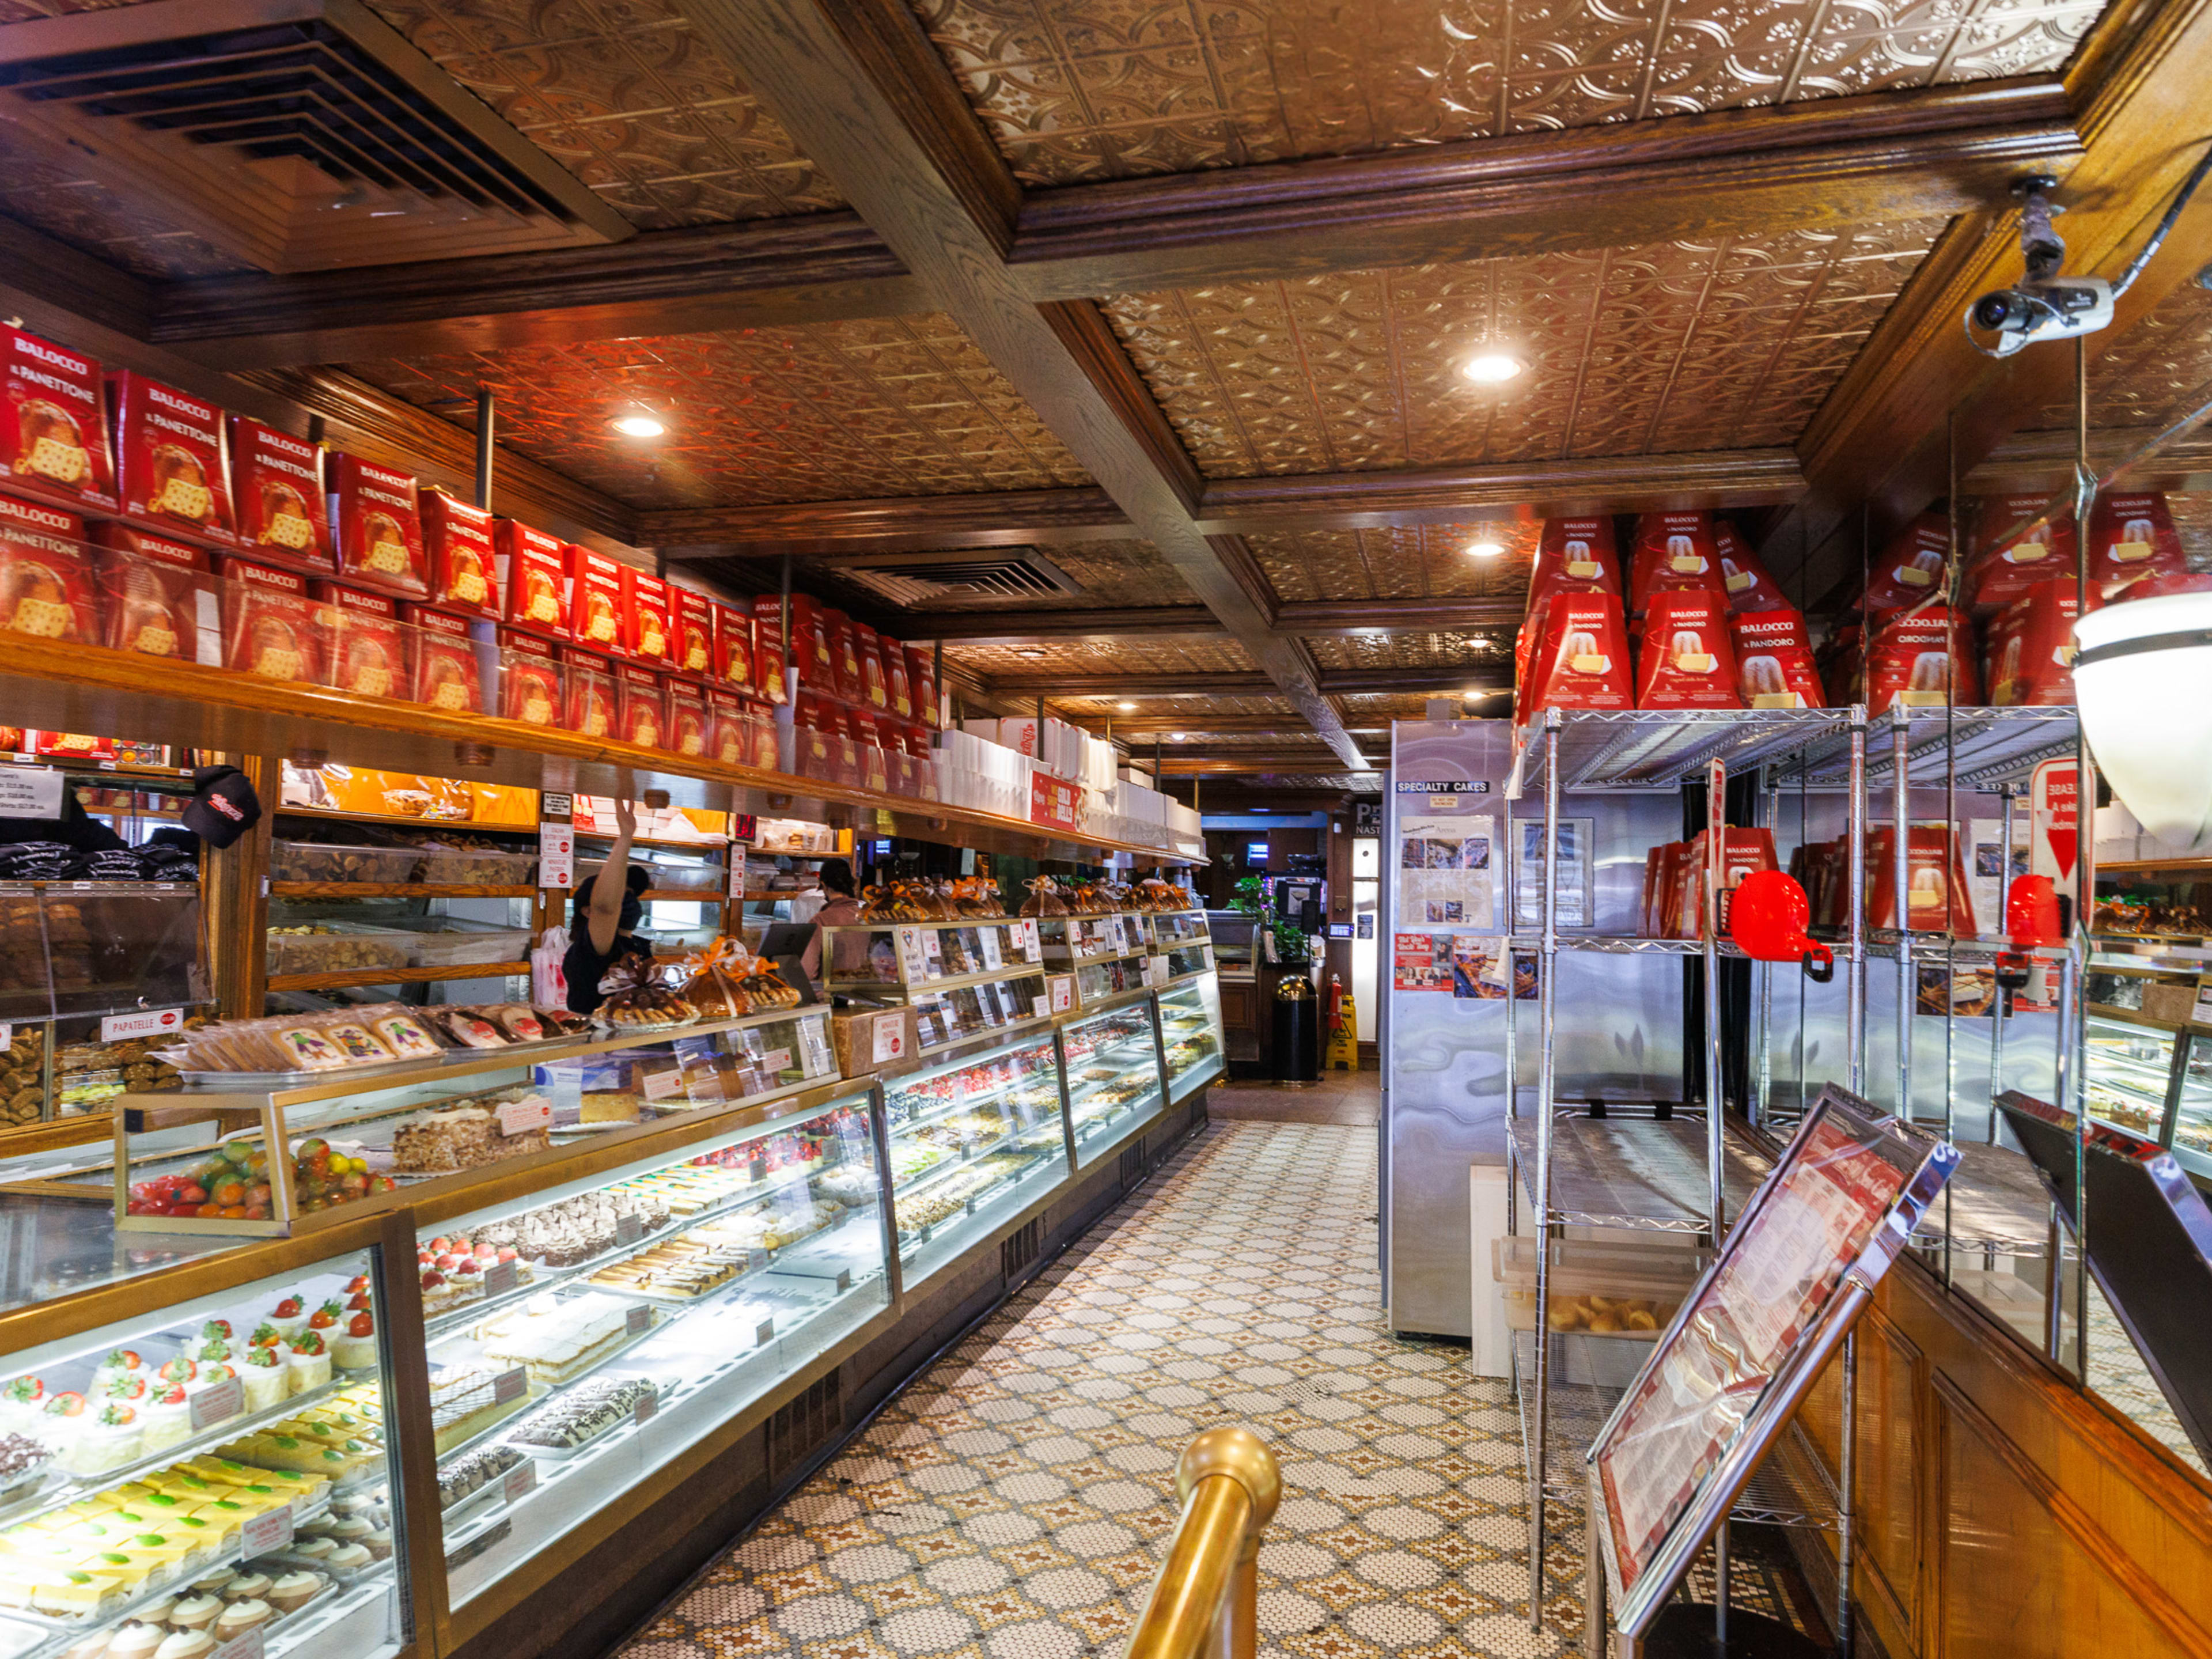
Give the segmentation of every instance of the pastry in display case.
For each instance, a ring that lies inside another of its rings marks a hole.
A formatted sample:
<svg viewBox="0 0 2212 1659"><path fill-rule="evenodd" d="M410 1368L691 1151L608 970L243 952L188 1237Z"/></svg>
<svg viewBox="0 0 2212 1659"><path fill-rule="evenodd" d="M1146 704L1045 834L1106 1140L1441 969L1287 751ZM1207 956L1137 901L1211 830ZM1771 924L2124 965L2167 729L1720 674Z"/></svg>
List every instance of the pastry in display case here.
<svg viewBox="0 0 2212 1659"><path fill-rule="evenodd" d="M885 1123L895 1218L903 1281L908 1289L956 1259L1056 1187L1069 1171L1060 1062L1052 1033L1042 1032L1019 1040L981 1048L884 1084Z"/></svg>
<svg viewBox="0 0 2212 1659"><path fill-rule="evenodd" d="M2165 1137L2176 1038L2168 1033L2101 1016L2089 1016L2087 1020L2087 1091L2091 1116L2151 1139L2162 1140Z"/></svg>
<svg viewBox="0 0 2212 1659"><path fill-rule="evenodd" d="M1034 918L1046 961L1053 964L1094 962L1144 954L1146 945L1146 918L1134 913L1055 915Z"/></svg>
<svg viewBox="0 0 2212 1659"><path fill-rule="evenodd" d="M1078 1167L1083 1167L1162 1111L1164 1095L1159 1044L1152 1000L1146 997L1111 1010L1067 1022L1060 1031L1066 1061L1071 1128Z"/></svg>
<svg viewBox="0 0 2212 1659"><path fill-rule="evenodd" d="M1023 919L885 922L823 928L827 985L833 994L859 1006L912 1006L916 1011L918 1041L923 1054L938 1053L960 1042L1051 1015L1051 1004L1036 918Z"/></svg>
<svg viewBox="0 0 2212 1659"><path fill-rule="evenodd" d="M1218 981L1211 971L1163 989L1158 994L1160 1027L1170 1100L1180 1101L1225 1073L1225 1038Z"/></svg>
<svg viewBox="0 0 2212 1659"><path fill-rule="evenodd" d="M566 1011L502 1004L427 1012L385 1004L205 1025L162 1053L179 1068L184 1086L175 1091L117 1096L118 1149L128 1161L108 1170L120 1229L280 1236L331 1224L350 1206L399 1194L411 1200L481 1178L488 1169L550 1152L556 1134L618 1130L650 1119L782 1094L837 1075L823 1012L686 1023L680 1035L617 1030L596 1039ZM213 1131L212 1141L181 1152L161 1146L166 1133L189 1125Z"/></svg>
<svg viewBox="0 0 2212 1659"><path fill-rule="evenodd" d="M2180 1049L2171 1132L2163 1143L2185 1170L2202 1185L2212 1184L2212 1032L2194 1030L2177 1040ZM2093 1063L2091 1076L2093 1085L2096 1076Z"/></svg>
<svg viewBox="0 0 2212 1659"><path fill-rule="evenodd" d="M384 1347L378 1328L374 1251L354 1249L273 1276L9 1355L0 1395L0 1649L15 1659L197 1659L252 1635L266 1654L358 1659L395 1653L409 1640L407 1608L395 1560L397 1462L387 1428Z"/></svg>
<svg viewBox="0 0 2212 1659"><path fill-rule="evenodd" d="M449 1606L460 1609L887 1309L890 1303L881 1171L869 1091L830 1089L764 1123L704 1134L600 1176L572 1180L424 1229L417 1247Z"/></svg>
<svg viewBox="0 0 2212 1659"><path fill-rule="evenodd" d="M68 1015L96 1015L187 1004L204 996L206 979L199 884L192 881L65 881L41 879L0 881L0 1020L42 1020ZM20 854L54 843L19 843L7 850ZM41 869L21 857L10 862L12 871Z"/></svg>
<svg viewBox="0 0 2212 1659"><path fill-rule="evenodd" d="M1197 909L1188 909L1151 914L1146 918L1150 929L1151 948L1156 952L1165 952L1175 947L1206 941L1210 937L1206 912Z"/></svg>

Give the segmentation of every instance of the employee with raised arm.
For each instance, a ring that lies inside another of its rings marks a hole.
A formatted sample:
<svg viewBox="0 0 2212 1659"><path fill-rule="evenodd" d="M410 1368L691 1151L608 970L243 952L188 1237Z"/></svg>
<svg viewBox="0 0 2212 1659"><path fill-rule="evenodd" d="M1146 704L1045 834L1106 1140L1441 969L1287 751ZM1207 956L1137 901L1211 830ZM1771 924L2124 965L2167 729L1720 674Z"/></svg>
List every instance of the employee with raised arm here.
<svg viewBox="0 0 2212 1659"><path fill-rule="evenodd" d="M581 1015L594 1012L605 997L601 987L611 969L626 958L643 957L649 965L651 946L635 935L643 915L641 895L651 884L648 871L630 866L629 855L636 825L633 804L617 799L614 804L617 831L602 868L576 888L573 901L570 942L562 963L570 1010Z"/></svg>

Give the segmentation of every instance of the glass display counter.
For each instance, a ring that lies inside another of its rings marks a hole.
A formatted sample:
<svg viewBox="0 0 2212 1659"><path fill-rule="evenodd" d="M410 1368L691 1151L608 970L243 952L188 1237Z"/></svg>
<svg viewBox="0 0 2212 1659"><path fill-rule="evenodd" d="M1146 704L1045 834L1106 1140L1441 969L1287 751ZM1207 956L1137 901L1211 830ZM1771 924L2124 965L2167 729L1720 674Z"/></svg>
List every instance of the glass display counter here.
<svg viewBox="0 0 2212 1659"><path fill-rule="evenodd" d="M386 1334L375 1313L382 1278L374 1223L288 1271L197 1293L187 1299L9 1353L0 1407L0 1652L15 1659L258 1652L354 1659L394 1654L411 1640L394 1434L388 1419ZM119 1305L135 1299L128 1285L109 1291Z"/></svg>
<svg viewBox="0 0 2212 1659"><path fill-rule="evenodd" d="M464 1626L478 1598L511 1603L496 1588L569 1533L633 1492L890 1306L883 1177L870 1089L828 1089L787 1103L766 1119L427 1226L417 1242L447 1605Z"/></svg>
<svg viewBox="0 0 2212 1659"><path fill-rule="evenodd" d="M2167 1139L2177 1039L2171 1032L2105 1016L2087 1017L2087 1093L2091 1116L2162 1144Z"/></svg>
<svg viewBox="0 0 2212 1659"><path fill-rule="evenodd" d="M1042 941L1045 961L1054 965L1103 961L1144 953L1147 939L1142 915L1133 913L1115 913L1103 915L1049 916L1033 919Z"/></svg>
<svg viewBox="0 0 2212 1659"><path fill-rule="evenodd" d="M1060 1183L1069 1170L1061 1067L1054 1034L1048 1030L973 1051L884 1085L885 1122L902 1282L908 1290L969 1249Z"/></svg>
<svg viewBox="0 0 2212 1659"><path fill-rule="evenodd" d="M1164 1099L1163 1065L1153 1001L1150 994L1136 994L1119 1005L1065 1022L1060 1034L1066 1065L1069 1119L1077 1165L1081 1168L1162 1111Z"/></svg>
<svg viewBox="0 0 2212 1659"><path fill-rule="evenodd" d="M2193 1031L2185 1037L2172 1131L2165 1144L2185 1170L2202 1184L2212 1182L2212 1034Z"/></svg>
<svg viewBox="0 0 2212 1659"><path fill-rule="evenodd" d="M200 886L198 881L40 881L0 883L0 1021L42 1021L69 1015L96 1015L196 1002L207 994Z"/></svg>
<svg viewBox="0 0 2212 1659"><path fill-rule="evenodd" d="M1218 981L1210 971L1165 988L1158 994L1161 1034L1170 1098L1178 1102L1223 1074L1225 1069L1225 1037Z"/></svg>
<svg viewBox="0 0 2212 1659"><path fill-rule="evenodd" d="M828 988L854 1005L883 1006L908 1003L916 1011L918 1041L922 1054L939 1054L963 1042L1050 1017L1051 1009L1037 921L1011 919L889 922L823 928Z"/></svg>
<svg viewBox="0 0 2212 1659"><path fill-rule="evenodd" d="M362 1201L407 1202L483 1179L510 1160L545 1153L571 1139L637 1130L674 1114L779 1097L837 1075L823 1009L789 1010L668 1029L434 1051L422 1060L347 1066L312 1073L186 1073L179 1091L117 1096L116 1152L107 1169L120 1228L129 1231L279 1236L336 1224ZM404 1030L431 1044L421 1024L397 1009L380 1020L363 1010L362 1022L395 1042ZM206 1140L188 1152L172 1149L176 1129L196 1129ZM338 1040L328 1025L315 1028L320 1040Z"/></svg>
<svg viewBox="0 0 2212 1659"><path fill-rule="evenodd" d="M1157 953L1208 940L1211 937L1206 915L1203 910L1149 913L1146 917L1152 950Z"/></svg>

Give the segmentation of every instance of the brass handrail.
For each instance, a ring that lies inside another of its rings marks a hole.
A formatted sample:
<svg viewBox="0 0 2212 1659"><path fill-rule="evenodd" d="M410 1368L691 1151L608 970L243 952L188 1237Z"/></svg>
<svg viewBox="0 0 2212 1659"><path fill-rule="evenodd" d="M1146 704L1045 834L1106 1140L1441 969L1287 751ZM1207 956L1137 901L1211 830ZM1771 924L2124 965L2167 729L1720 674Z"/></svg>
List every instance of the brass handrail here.
<svg viewBox="0 0 2212 1659"><path fill-rule="evenodd" d="M1164 1562L1125 1650L1125 1659L1252 1659L1256 1652L1256 1560L1262 1534L1281 1497L1279 1474L1274 1457L1257 1435L1241 1426L1208 1430L1188 1443L1177 1464L1176 1487L1182 1510Z"/></svg>

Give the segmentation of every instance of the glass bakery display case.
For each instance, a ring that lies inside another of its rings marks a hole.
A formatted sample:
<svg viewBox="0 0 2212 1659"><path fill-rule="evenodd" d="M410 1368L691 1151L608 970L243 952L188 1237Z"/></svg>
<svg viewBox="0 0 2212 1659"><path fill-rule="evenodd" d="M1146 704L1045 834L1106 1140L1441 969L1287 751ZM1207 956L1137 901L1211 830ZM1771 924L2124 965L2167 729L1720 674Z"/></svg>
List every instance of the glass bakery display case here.
<svg viewBox="0 0 2212 1659"><path fill-rule="evenodd" d="M94 1015L192 1003L208 995L200 889L198 881L25 880L0 882L0 1021L42 1021L65 1015Z"/></svg>
<svg viewBox="0 0 2212 1659"><path fill-rule="evenodd" d="M0 1390L0 1652L13 1659L121 1659L254 1652L354 1659L394 1654L411 1640L395 1434L391 1422L378 1252L373 1224L335 1249L281 1271L9 1352ZM122 1307L143 1299L128 1283L98 1293Z"/></svg>
<svg viewBox="0 0 2212 1659"><path fill-rule="evenodd" d="M688 1134L682 1144L423 1226L417 1241L447 1601L459 1624L482 1623L514 1600L497 1588L570 1532L655 1478L673 1479L680 1459L890 1307L883 1181L871 1090L830 1087L783 1103L747 1127Z"/></svg>
<svg viewBox="0 0 2212 1659"><path fill-rule="evenodd" d="M902 1282L908 1290L966 1252L1057 1186L1069 1170L1060 1063L1053 1032L1042 1031L1014 1041L978 1048L884 1085L887 1145Z"/></svg>
<svg viewBox="0 0 2212 1659"><path fill-rule="evenodd" d="M2170 1032L2104 1016L2090 1015L2086 1018L2087 1081L2091 1116L2163 1144L2166 1140L2174 1081L2177 1038Z"/></svg>
<svg viewBox="0 0 2212 1659"><path fill-rule="evenodd" d="M1163 1110L1164 1076L1153 1000L1149 994L1139 994L1100 1012L1066 1021L1060 1033L1066 1068L1069 1119L1077 1165L1081 1168Z"/></svg>
<svg viewBox="0 0 2212 1659"><path fill-rule="evenodd" d="M1210 934L1206 911L1195 910L1149 913L1146 917L1152 950L1156 953L1164 953L1174 948L1208 941Z"/></svg>
<svg viewBox="0 0 2212 1659"><path fill-rule="evenodd" d="M1209 972L1167 988L1158 994L1162 1041L1170 1100L1179 1102L1223 1074L1225 1069L1225 1037L1218 986L1214 975Z"/></svg>
<svg viewBox="0 0 2212 1659"><path fill-rule="evenodd" d="M1036 919L866 924L823 929L828 987L833 995L854 1006L885 1006L905 1003L915 1008L919 1045L923 1054L939 1054L961 1042L1050 1017L1051 1006Z"/></svg>
<svg viewBox="0 0 2212 1659"><path fill-rule="evenodd" d="M781 1096L837 1074L823 1010L787 1011L656 1030L632 1030L562 1038L511 1011L447 1012L444 1025L389 1003L325 1015L236 1023L186 1036L179 1091L117 1096L115 1154L104 1172L123 1231L279 1236L337 1224L357 1204L404 1202L480 1180L509 1160L543 1154L573 1138L632 1132L668 1115ZM194 1068L267 1062L272 1046L302 1069L261 1072ZM367 1037L408 1059L355 1061L349 1058ZM203 1142L181 1152L173 1144L178 1129L197 1130ZM462 1046L442 1047L439 1030Z"/></svg>
<svg viewBox="0 0 2212 1659"><path fill-rule="evenodd" d="M1133 912L1103 915L1048 916L1033 919L1042 945L1045 961L1054 965L1093 962L1143 954L1146 944L1144 918Z"/></svg>
<svg viewBox="0 0 2212 1659"><path fill-rule="evenodd" d="M2202 1184L2212 1182L2212 1033L2193 1031L2181 1039L2182 1051L2171 1133L2164 1142L2185 1169Z"/></svg>

